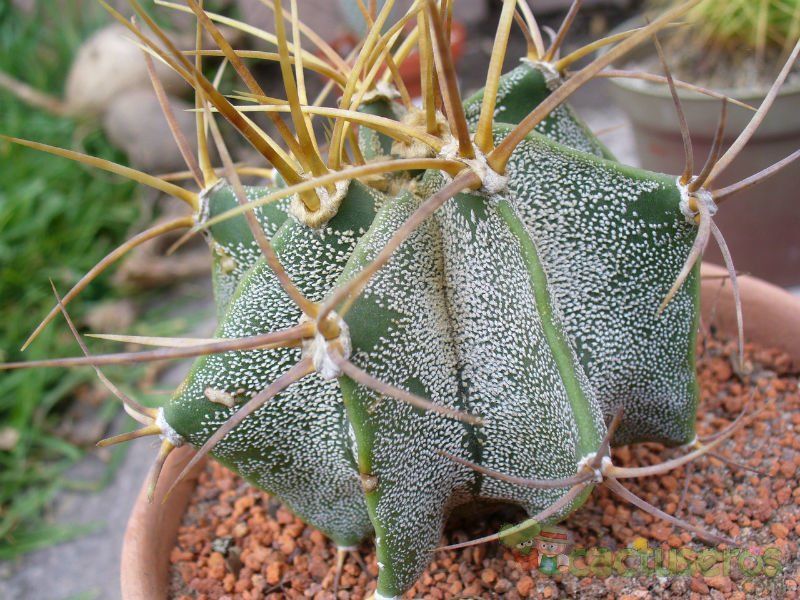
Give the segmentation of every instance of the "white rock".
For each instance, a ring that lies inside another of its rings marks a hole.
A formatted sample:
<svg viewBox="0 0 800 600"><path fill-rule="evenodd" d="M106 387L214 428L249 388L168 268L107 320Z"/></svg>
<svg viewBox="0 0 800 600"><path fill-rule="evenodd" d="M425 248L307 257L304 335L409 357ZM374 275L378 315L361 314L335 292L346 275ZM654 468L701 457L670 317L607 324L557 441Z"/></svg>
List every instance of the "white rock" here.
<svg viewBox="0 0 800 600"><path fill-rule="evenodd" d="M131 164L144 171L153 173L183 170L186 166L170 131L166 120L153 90L149 88L142 88L123 91L111 102L103 118L103 127L111 142L126 153ZM170 105L178 123L194 153L196 153L195 115L186 111L194 106L179 98L169 98Z"/></svg>
<svg viewBox="0 0 800 600"><path fill-rule="evenodd" d="M121 25L114 23L97 31L84 42L78 50L67 77L65 96L66 103L76 114L95 114L103 112L110 104L128 90L151 85L142 50L131 41L134 35ZM189 90L188 86L179 75L159 61L154 60L157 72L166 90L172 93L182 93Z"/></svg>

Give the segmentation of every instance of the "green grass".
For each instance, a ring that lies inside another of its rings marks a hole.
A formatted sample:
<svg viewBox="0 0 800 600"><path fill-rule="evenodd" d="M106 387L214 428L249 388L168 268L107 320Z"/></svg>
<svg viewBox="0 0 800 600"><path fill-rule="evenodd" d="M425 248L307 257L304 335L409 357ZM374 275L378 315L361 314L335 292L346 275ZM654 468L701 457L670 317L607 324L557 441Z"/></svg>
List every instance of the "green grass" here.
<svg viewBox="0 0 800 600"><path fill-rule="evenodd" d="M77 354L79 350L61 321L49 326L25 354L19 352L20 345L54 302L48 279L52 279L62 294L105 253L125 238L140 213L131 184L91 172L71 162L0 142L0 359L7 361ZM65 472L83 456L85 451L52 434L74 389L94 377L89 369L69 371L50 369L0 374L0 428L14 428L20 439L12 449L0 452L0 560L79 534L81 528L50 524L45 518L47 505L68 482ZM12 8L10 0L0 0L0 69L44 91L59 96L73 52L85 35L106 20L92 2L40 2L39 13L28 19ZM33 110L0 90L0 132L70 148L76 148L114 161L124 159L97 130L80 123ZM100 278L70 308L76 321L99 299L113 295L106 278ZM117 410L101 408L105 416L111 419Z"/></svg>
<svg viewBox="0 0 800 600"><path fill-rule="evenodd" d="M71 161L0 141L0 362L80 355L80 350L62 319L54 320L24 353L18 349L54 304L50 279L62 294L105 255L142 226L142 213L132 182L84 167ZM87 449L73 445L56 432L78 389L98 385L92 368L19 370L0 374L0 435L11 430L19 436L13 448L0 450L0 560L6 560L94 529L94 525L54 524L47 513L52 501L64 489L88 493L102 488L112 480L124 455L124 447L112 448L105 471L91 481L75 481L69 472L86 454ZM0 70L52 96L60 96L73 54L89 34L112 20L95 0L66 0L38 2L35 15L25 15L11 7L11 0L0 0ZM124 164L126 158L105 139L97 124L55 116L27 106L0 88L0 133L80 151ZM208 312L202 308L187 310L186 305L205 297L205 288L188 288L164 298L159 291L135 294L139 307L148 306L130 334L176 336L189 331ZM82 317L97 304L136 292L115 290L108 275L93 282L70 307L70 316L80 325ZM129 393L146 377L148 366L107 368L104 372ZM110 423L120 412L119 402L111 399L96 408L99 422ZM165 398L157 393L137 397L144 404L157 407ZM115 344L89 341L94 353L119 350ZM152 14L161 23L169 26L169 11Z"/></svg>

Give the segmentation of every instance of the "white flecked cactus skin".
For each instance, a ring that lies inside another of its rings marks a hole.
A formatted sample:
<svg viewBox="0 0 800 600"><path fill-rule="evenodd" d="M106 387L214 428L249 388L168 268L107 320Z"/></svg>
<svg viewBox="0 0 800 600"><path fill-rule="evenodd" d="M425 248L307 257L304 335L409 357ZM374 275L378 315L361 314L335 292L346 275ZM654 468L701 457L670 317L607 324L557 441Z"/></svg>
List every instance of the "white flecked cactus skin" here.
<svg viewBox="0 0 800 600"><path fill-rule="evenodd" d="M534 515L565 493L561 490L532 490L484 477L437 454L441 450L498 470L535 478L557 478L572 475L579 460L596 449L605 427L599 410L571 347L560 338L547 310L548 294L531 273L537 268L531 241L507 198L467 195L450 200L430 223L416 231L372 281L347 321L353 325L366 320L374 323L383 314L392 316L388 330L352 330L356 364L376 370L381 380L410 387L432 399L484 416L484 426L474 427L415 412L411 407L397 406L346 380L343 384L358 443L360 471L377 478L377 487L366 496L376 530L380 589L397 593L409 587L429 562L450 508L466 502L484 500L513 502ZM385 206L349 268L368 262L415 207L415 199L409 195ZM396 285L410 275L410 285ZM505 261L495 260L499 251Z"/></svg>
<svg viewBox="0 0 800 600"><path fill-rule="evenodd" d="M577 154L564 158L542 139L530 136L515 152L509 164L509 186L521 216L538 245L564 325L608 419L622 406L626 415L613 440L618 444L657 440L673 446L687 443L694 438L694 417L698 396L694 365L699 295L695 272L677 294L670 310L660 316L653 308L664 294L663 281L672 281L685 261L696 232L676 208L674 177L643 179L636 169L584 160ZM552 85L538 67L524 58L521 64L501 78L494 120L514 126L548 94ZM551 140L578 151L614 161L613 156L590 132L568 105L561 106L538 125L535 130ZM481 91L465 101L467 119L475 123L480 112Z"/></svg>
<svg viewBox="0 0 800 600"><path fill-rule="evenodd" d="M613 414L621 399L629 399L620 436L683 443L693 428L695 397L692 365L695 319L694 279L660 320L654 310L692 243L692 229L680 212L680 195L673 178L636 170L561 146L538 134L530 134L510 160L508 191L496 196L460 195L447 202L434 218L416 230L372 280L347 317L355 364L383 381L448 406L484 417L479 428L421 411L379 395L342 376L338 386L313 375L295 384L246 420L217 446L213 453L251 481L283 498L298 514L342 545L351 545L374 529L381 568L380 589L391 595L407 589L429 562L450 509L463 503L490 500L517 503L533 516L565 494L565 489L531 490L483 476L436 453L441 450L498 471L536 479L555 479L575 474L579 460L596 451L605 428L603 414ZM345 208L364 201L351 193L330 226L348 229L335 248L316 247L328 237L289 217L273 241L292 277L315 299L334 286L338 273L358 272L377 253L418 204L443 184L440 175L431 171L414 185L416 193L386 199L367 231L363 218L357 228ZM168 420L190 441L199 446L234 412L204 399L204 389L245 390L239 405L297 360L297 350L272 350L203 357L167 408ZM237 338L296 325L300 315L261 259L241 283L217 335ZM630 266L629 289L619 289L622 272L608 278L609 265ZM660 329L637 322L643 314ZM358 479L374 482L364 493ZM497 126L498 141L508 128ZM651 352L662 353L655 365Z"/></svg>
<svg viewBox="0 0 800 600"><path fill-rule="evenodd" d="M261 252L248 227L244 216L218 224L209 230L207 236L213 259L212 272L213 287L218 318L224 317L228 304L242 278L261 256ZM198 220L201 223L220 214L236 205L237 201L233 191L224 179L220 179L215 186L207 190L201 196L202 203ZM267 205L256 212L259 221L267 236L272 237L278 230L285 220L289 202L287 198L281 201ZM268 187L247 187L246 191L248 200L253 201L276 189Z"/></svg>
<svg viewBox="0 0 800 600"><path fill-rule="evenodd" d="M278 494L293 510L344 546L354 545L370 532L359 478L355 472L344 406L336 383L310 376L296 383L258 411L215 447L215 456L258 486ZM217 354L199 359L171 402L165 408L166 419L199 446L241 405L299 359L299 348ZM355 181L339 214L318 232L289 217L272 239L281 260L309 298L320 299L333 286L360 237L366 232L384 195ZM242 337L293 326L300 320L302 314L282 290L273 273L263 260L254 262L242 278L215 335L222 337ZM207 400L206 389L223 390L235 395L236 404L229 408Z"/></svg>
<svg viewBox="0 0 800 600"><path fill-rule="evenodd" d="M664 282L673 280L686 260L697 231L680 212L680 194L672 177L644 174L638 170L557 151L544 139L530 136L517 149L509 164L510 188L521 217L535 239L548 274L548 280L565 329L576 350L604 412L609 420L621 406L625 414L613 440L619 445L653 440L676 446L692 441L698 393L694 363L699 310L698 272L694 272L661 316L655 310L664 294Z"/></svg>

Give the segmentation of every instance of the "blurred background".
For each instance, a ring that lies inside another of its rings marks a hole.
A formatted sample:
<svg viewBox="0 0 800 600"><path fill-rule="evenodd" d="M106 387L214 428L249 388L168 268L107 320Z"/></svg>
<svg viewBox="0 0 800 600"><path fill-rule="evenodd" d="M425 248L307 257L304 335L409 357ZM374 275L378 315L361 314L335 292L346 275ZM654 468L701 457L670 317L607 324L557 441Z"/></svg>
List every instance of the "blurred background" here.
<svg viewBox="0 0 800 600"><path fill-rule="evenodd" d="M92 369L44 369L0 374L0 598L114 598L119 596L119 556L126 519L153 455L152 444L144 441L106 451L93 448L97 439L131 428L131 421L97 384ZM94 0L0 0L0 134L22 137L116 161L155 174L168 174L184 168L148 79L140 52ZM63 295L110 250L154 222L179 215L178 202L108 174L0 140L0 361L76 355L81 351L59 317L23 354L19 347L54 304L50 280ZM168 257L166 250L176 239L169 236L136 249L85 289L69 310L82 331L171 336L209 333L214 324L207 278L209 254L201 240ZM800 0L709 1L663 38L674 76L758 104L800 32ZM667 88L633 79L601 78L581 89L571 102L590 127L623 163L669 173L682 170L683 152L673 106ZM733 199L716 220L729 242L738 269L790 288L800 285L800 170L793 166L757 190ZM751 146L734 164L724 185L759 171L800 147L800 82L795 71ZM456 0L452 48L459 63L462 93L482 87L500 7L498 0ZM671 1L586 0L561 55L616 29L641 24L646 14ZM299 0L300 17L344 55L365 26L355 0ZM148 404L158 405L181 378L183 366L108 369L109 377ZM707 155L720 108L720 101L685 91L687 117L700 161ZM272 15L259 0L206 0L205 8L272 31ZM194 138L189 89L165 68L161 74L173 108L189 139ZM143 2L180 45L191 46L195 20L188 15ZM570 3L565 0L530 0L530 4L543 28L557 29ZM652 44L614 68L662 74ZM727 136L732 141L749 119L748 111L731 106ZM234 46L266 49L267 45L230 27L225 32ZM514 29L506 68L525 56L525 38ZM281 89L275 65L257 68L266 91ZM235 159L246 163L255 157L230 135ZM418 76L413 64L402 65L411 87ZM92 339L94 353L119 347ZM128 16L125 1L110 2ZM230 73L221 87L236 87Z"/></svg>

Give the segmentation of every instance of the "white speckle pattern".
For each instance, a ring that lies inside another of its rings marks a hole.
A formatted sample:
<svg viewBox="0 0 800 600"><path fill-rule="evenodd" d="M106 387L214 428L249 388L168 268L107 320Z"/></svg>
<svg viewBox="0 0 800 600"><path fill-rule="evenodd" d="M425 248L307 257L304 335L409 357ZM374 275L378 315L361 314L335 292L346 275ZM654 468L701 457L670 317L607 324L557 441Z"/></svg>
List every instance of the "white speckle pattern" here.
<svg viewBox="0 0 800 600"><path fill-rule="evenodd" d="M577 433L571 408L557 368L545 340L530 281L517 241L494 209L481 198L462 194L447 203L435 218L441 229L446 263L447 298L451 322L460 356L460 385L470 412L486 416L485 425L476 430L479 463L488 468L530 478L555 478L573 475L575 466ZM484 476L478 495L486 498L513 501L522 505L530 512L538 512L561 496L565 490L534 490L512 485Z"/></svg>
<svg viewBox="0 0 800 600"><path fill-rule="evenodd" d="M339 386L316 375L311 375L295 383L254 413L221 441L214 450L215 456L255 484L276 494L302 518L332 537L340 545L356 544L371 531L358 473L354 467L350 438ZM266 387L300 359L300 348L236 352L204 357L197 361L187 380L168 406L167 416L176 429L187 428L186 435L192 444L199 446L236 411L207 401L203 394L207 388L244 390L245 401ZM378 193L355 183L348 198L347 214L341 219L334 219L321 230L312 230L290 218L274 237L273 244L282 263L302 292L311 300L319 301L334 284L357 242L374 216L372 205L381 203ZM231 301L228 313L217 332L218 337L238 337L259 334L295 326L302 314L285 294L275 276L261 259L245 277ZM364 228L353 229L354 224L360 219Z"/></svg>
<svg viewBox="0 0 800 600"><path fill-rule="evenodd" d="M661 317L655 311L683 265L697 231L685 220L680 209L680 194L672 178L620 166L582 154L567 152L539 137L530 135L516 150L509 163L510 190L520 214L536 241L565 329L572 340L608 420L624 405L623 422L615 438L617 445L649 440L681 445L693 436L696 399L694 352L697 313L696 278L692 274ZM498 138L508 129L498 129Z"/></svg>
<svg viewBox="0 0 800 600"><path fill-rule="evenodd" d="M376 550L383 565L379 577L385 586L405 590L417 577L416 564L426 565L435 546L448 509L459 490L464 501L475 476L457 464L435 453L438 449L462 456L468 453L468 425L431 413L422 413L406 404L380 397L368 390L357 388L356 401L364 410L364 422L353 416L357 436L366 448L359 450L370 455L372 474L378 477L377 495L379 499L373 518L378 539ZM449 330L450 325L443 286L440 240L433 222L429 220L419 227L375 276L347 315L354 347L353 362L380 380L422 395L435 403L460 409L457 355ZM356 272L374 257L418 204L411 196L403 196L387 205L378 215L368 235L364 237L346 272ZM414 565L409 569L394 570L398 564Z"/></svg>
<svg viewBox="0 0 800 600"><path fill-rule="evenodd" d="M314 340L303 348L229 353L202 358L169 407L170 423L190 423L185 435L194 445L203 443L234 411L207 401L203 391L236 389L251 397L295 364L304 352L313 354L318 374L300 380L257 411L219 444L214 453L256 484L276 494L301 516L345 546L359 541L374 526L379 564L379 590L383 595L404 592L428 564L450 509L480 499L518 503L533 515L566 494L565 489L529 489L485 477L438 454L441 450L515 476L542 479L568 477L591 456L604 429L603 413L610 417L621 404L627 408L616 441L684 441L693 427L696 389L692 367L696 307L690 280L660 320L654 310L682 264L696 231L680 213L680 192L671 179L622 167L532 135L517 148L508 166L508 182L485 194L459 194L417 229L377 273L347 315L353 348L352 361L380 380L428 398L436 403L483 416L480 429L373 393L345 379L325 381L340 374L329 359L326 341ZM352 226L354 215L338 216L316 231L290 218L275 235L274 245L289 274L308 298L320 301L339 280L346 280L372 260L418 205L447 179L431 172L418 186L420 196L402 195ZM301 316L260 259L240 283L217 335L234 338L293 326ZM603 150L565 107L541 127L549 136L566 144L602 155ZM501 100L507 100L543 77L536 67L525 63L503 78ZM246 248L235 243L223 255L249 259ZM380 205L381 197L354 181L354 187ZM543 282L536 255L547 277L546 294L532 287ZM498 114L520 107L498 103Z"/></svg>
<svg viewBox="0 0 800 600"><path fill-rule="evenodd" d="M220 320L224 315L229 302L243 276L256 262L261 256L260 248L251 233L244 216L239 216L211 228L209 239L213 259L212 276L216 303ZM255 212L267 238L272 238L286 219L291 196L265 206L257 208ZM207 217L214 217L238 204L232 188L223 179L206 194ZM244 187L248 202L252 202L274 191L276 188L258 187Z"/></svg>
<svg viewBox="0 0 800 600"><path fill-rule="evenodd" d="M377 273L351 311L351 331L366 318L391 317L388 328L368 337L354 337L354 360L383 381L421 393L431 400L484 416L485 425L478 429L431 414L422 415L360 389L357 397L369 414L361 428L370 431L363 441L371 455L372 474L379 478L373 519L380 538L376 551L386 566L379 576L379 588L385 592L407 589L428 563L450 508L477 499L512 501L534 514L556 501L566 490L533 490L486 478L432 453L439 449L507 473L533 478L554 478L574 475L577 458L577 431L571 405L544 333L519 243L487 197L459 195L411 235L382 270ZM393 202L380 212L368 236L362 240L355 262L360 265L371 259L417 205L407 198ZM600 409L592 399L585 376L578 376L585 386L597 432L603 429ZM444 182L441 176L425 185L427 192ZM571 363L580 371L576 356Z"/></svg>

